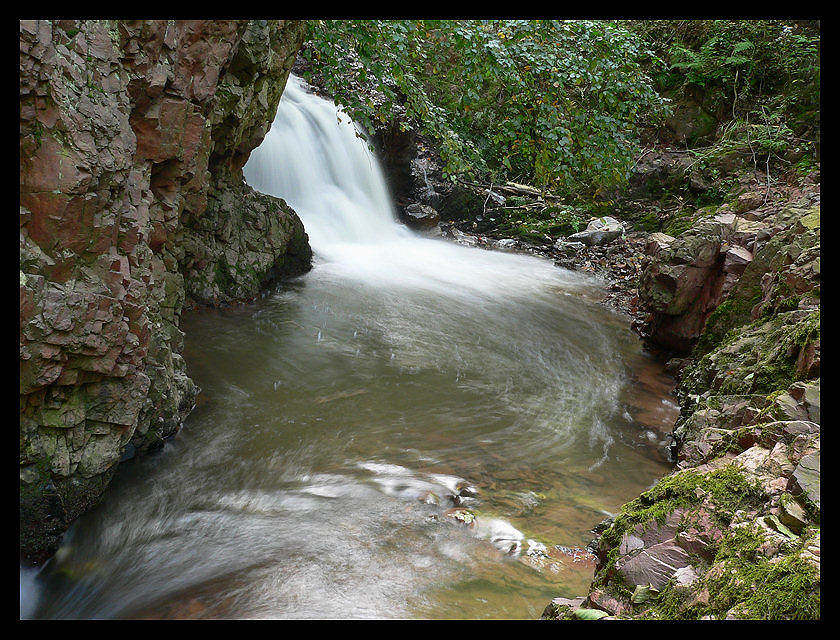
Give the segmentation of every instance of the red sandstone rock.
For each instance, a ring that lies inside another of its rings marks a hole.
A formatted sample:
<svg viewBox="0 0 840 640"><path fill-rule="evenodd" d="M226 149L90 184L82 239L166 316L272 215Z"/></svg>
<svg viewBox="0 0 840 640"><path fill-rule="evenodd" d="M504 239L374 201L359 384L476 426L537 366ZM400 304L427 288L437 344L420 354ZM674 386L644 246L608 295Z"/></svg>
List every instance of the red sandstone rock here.
<svg viewBox="0 0 840 640"><path fill-rule="evenodd" d="M129 441L138 452L156 445L175 432L197 394L180 357L179 316L188 294L197 301L223 303L252 298L271 277L308 268L310 252L300 221L282 200L255 193L242 182L241 167L267 131L303 33L303 23L289 21L187 20L20 21L20 379L21 552L36 561L48 555L69 523L98 500ZM242 231L220 241L214 231L223 222ZM215 277L221 261L234 275L226 281Z"/></svg>

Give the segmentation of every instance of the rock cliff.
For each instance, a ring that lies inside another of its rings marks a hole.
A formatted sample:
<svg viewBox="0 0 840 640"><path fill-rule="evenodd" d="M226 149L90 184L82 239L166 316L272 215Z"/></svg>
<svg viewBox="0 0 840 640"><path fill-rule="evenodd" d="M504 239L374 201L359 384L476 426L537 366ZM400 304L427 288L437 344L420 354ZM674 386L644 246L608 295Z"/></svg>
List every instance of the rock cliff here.
<svg viewBox="0 0 840 640"><path fill-rule="evenodd" d="M244 183L241 169L270 126L305 27L298 21L115 21L20 21L20 545L22 558L38 562L51 555L70 523L99 500L120 461L158 446L175 433L194 404L197 389L186 373L179 322L182 310L192 303L218 305L253 299L270 280L307 271L312 255L300 219L283 200L256 192Z"/></svg>

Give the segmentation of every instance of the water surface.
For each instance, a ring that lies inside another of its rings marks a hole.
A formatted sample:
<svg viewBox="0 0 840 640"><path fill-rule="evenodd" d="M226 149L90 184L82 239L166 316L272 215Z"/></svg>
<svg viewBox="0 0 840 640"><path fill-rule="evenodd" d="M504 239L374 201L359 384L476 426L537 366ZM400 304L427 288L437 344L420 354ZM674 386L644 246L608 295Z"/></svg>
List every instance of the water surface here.
<svg viewBox="0 0 840 640"><path fill-rule="evenodd" d="M565 555L548 562L538 550L586 545L594 525L667 471L658 442L675 417L667 380L640 347L624 319L599 306L600 283L533 257L489 252L418 236L396 224L378 164L350 122L330 103L311 95L292 77L271 132L246 166L246 179L257 188L286 198L302 216L316 255L314 270L252 305L229 311L194 313L184 318L186 362L202 393L183 430L158 454L122 466L102 505L77 521L55 558L33 579L38 593L26 600L35 617L534 618L553 596L583 594L592 576L592 563ZM448 495L463 480L478 489L473 528L447 518Z"/></svg>

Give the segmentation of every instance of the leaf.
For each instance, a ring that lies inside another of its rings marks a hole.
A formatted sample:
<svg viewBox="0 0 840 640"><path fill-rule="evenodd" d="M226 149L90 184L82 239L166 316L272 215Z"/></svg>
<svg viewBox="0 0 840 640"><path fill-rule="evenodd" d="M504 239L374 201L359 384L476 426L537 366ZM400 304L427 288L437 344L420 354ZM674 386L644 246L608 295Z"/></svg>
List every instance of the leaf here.
<svg viewBox="0 0 840 640"><path fill-rule="evenodd" d="M583 620L598 620L605 617L609 615L607 612L601 610L595 609L578 608L572 614L577 618Z"/></svg>
<svg viewBox="0 0 840 640"><path fill-rule="evenodd" d="M746 50L754 47L753 43L749 41L743 41L738 43L737 43L733 49L733 54L736 54Z"/></svg>
<svg viewBox="0 0 840 640"><path fill-rule="evenodd" d="M655 590L652 589L650 585L636 585L630 601L634 604L640 604L646 602L651 599Z"/></svg>

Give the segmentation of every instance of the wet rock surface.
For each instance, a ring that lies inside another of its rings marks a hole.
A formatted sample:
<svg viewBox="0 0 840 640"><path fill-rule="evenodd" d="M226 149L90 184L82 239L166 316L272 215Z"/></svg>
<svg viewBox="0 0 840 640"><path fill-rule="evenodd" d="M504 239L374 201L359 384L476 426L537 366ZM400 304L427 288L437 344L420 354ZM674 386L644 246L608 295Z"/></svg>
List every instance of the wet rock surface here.
<svg viewBox="0 0 840 640"><path fill-rule="evenodd" d="M304 28L296 21L163 21L25 20L20 22L20 496L21 554L36 562L48 557L71 522L98 501L120 460L156 447L175 432L193 405L198 390L186 374L179 323L182 309L191 302L218 304L253 298L270 279L308 269L310 251L298 216L281 200L256 193L243 183L241 167L269 128Z"/></svg>
<svg viewBox="0 0 840 640"><path fill-rule="evenodd" d="M401 219L409 226L416 229L427 229L437 225L440 218L438 212L430 206L418 203L413 203L405 208Z"/></svg>

